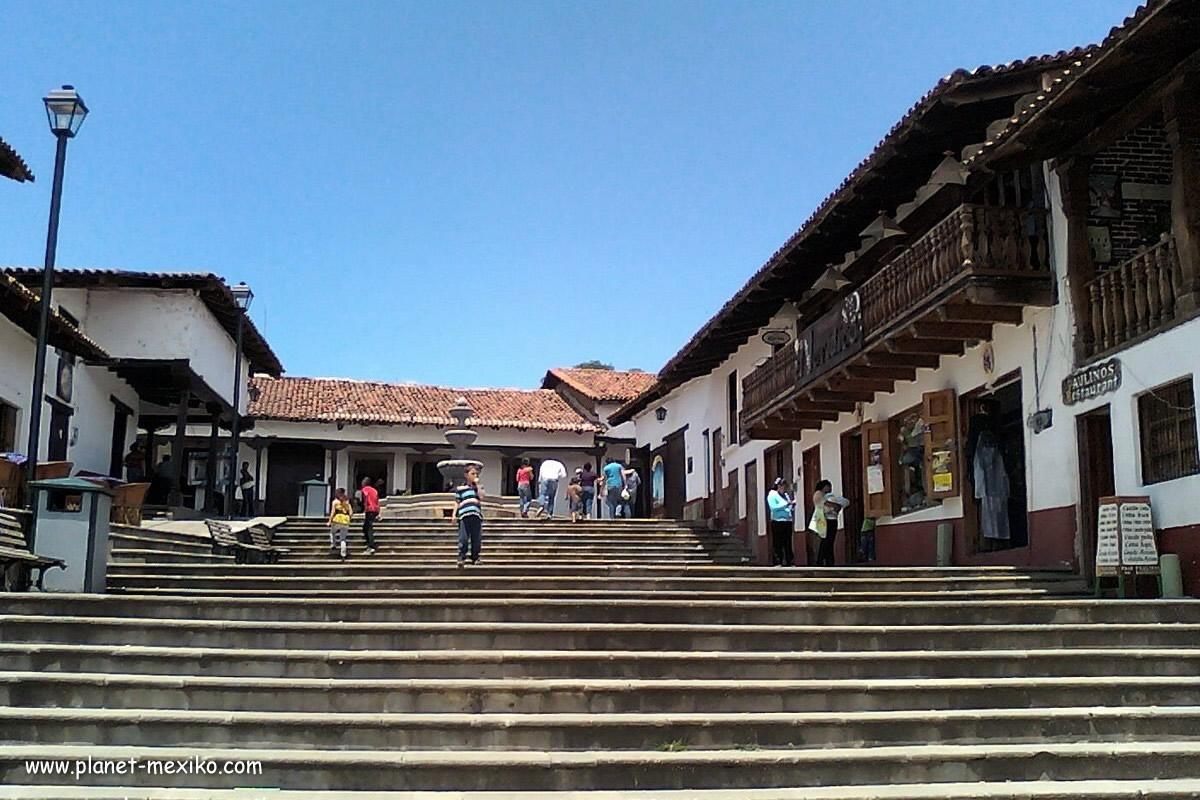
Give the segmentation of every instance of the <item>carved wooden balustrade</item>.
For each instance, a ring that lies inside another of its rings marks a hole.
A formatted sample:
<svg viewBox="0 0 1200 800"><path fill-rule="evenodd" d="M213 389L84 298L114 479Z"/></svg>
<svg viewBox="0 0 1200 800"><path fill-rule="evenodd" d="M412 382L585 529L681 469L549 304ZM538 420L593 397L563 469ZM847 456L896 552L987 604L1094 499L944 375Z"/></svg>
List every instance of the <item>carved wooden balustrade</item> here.
<svg viewBox="0 0 1200 800"><path fill-rule="evenodd" d="M863 313L864 338L869 340L920 306L929 298L967 274L995 277L1049 275L1049 263L1045 212L1039 209L1024 209L964 204L904 250L901 254L863 284L860 290Z"/></svg>
<svg viewBox="0 0 1200 800"><path fill-rule="evenodd" d="M1091 356L1116 349L1135 339L1170 324L1176 317L1176 301L1180 284L1179 263L1174 237L1165 233L1159 242L1093 279L1087 286L1093 339Z"/></svg>
<svg viewBox="0 0 1200 800"><path fill-rule="evenodd" d="M793 345L789 343L777 351L763 364L755 369L743 379L743 403L742 426L770 403L795 387L798 375L797 356Z"/></svg>

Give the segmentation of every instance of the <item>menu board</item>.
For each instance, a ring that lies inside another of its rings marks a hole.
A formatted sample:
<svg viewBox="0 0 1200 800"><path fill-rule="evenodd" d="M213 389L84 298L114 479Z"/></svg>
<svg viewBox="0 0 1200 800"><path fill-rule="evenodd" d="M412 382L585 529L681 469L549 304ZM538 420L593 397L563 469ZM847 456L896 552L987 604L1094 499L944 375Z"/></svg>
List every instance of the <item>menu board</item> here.
<svg viewBox="0 0 1200 800"><path fill-rule="evenodd" d="M1119 508L1116 503L1099 505L1097 525L1096 575L1116 575L1120 573L1121 559L1121 552L1119 532Z"/></svg>
<svg viewBox="0 0 1200 800"><path fill-rule="evenodd" d="M1159 574L1159 564L1150 503L1148 496L1130 497L1106 497L1100 499L1097 521L1097 539L1096 572L1098 576L1125 574Z"/></svg>

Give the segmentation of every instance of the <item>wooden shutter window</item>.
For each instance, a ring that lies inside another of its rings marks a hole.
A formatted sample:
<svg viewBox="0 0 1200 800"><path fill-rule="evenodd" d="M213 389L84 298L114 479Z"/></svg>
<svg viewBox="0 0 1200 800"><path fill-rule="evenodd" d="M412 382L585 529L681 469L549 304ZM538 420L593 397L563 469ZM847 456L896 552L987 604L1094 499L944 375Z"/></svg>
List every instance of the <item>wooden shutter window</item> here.
<svg viewBox="0 0 1200 800"><path fill-rule="evenodd" d="M925 440L925 483L928 500L942 500L959 495L961 488L959 436L957 422L957 399L954 389L948 389L924 393L922 397L922 418L926 425Z"/></svg>
<svg viewBox="0 0 1200 800"><path fill-rule="evenodd" d="M864 478L864 512L868 518L878 518L894 515L894 505L895 483L893 477L893 462L891 440L891 426L887 420L882 422L867 422L862 425L862 438ZM880 488L880 482L883 490L874 492L870 490Z"/></svg>

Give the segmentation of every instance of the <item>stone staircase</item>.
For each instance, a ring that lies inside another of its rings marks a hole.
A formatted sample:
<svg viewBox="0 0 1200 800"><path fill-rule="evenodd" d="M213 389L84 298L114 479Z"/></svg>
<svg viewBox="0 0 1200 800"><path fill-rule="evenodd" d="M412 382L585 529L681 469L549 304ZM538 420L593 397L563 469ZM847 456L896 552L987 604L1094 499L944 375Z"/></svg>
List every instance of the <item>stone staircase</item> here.
<svg viewBox="0 0 1200 800"><path fill-rule="evenodd" d="M631 521L577 524L519 520L487 522L482 565L456 569L452 526L440 521L385 522L378 530L380 553L335 559L322 526L293 519L275 537L290 553L279 565L242 565L211 555L203 538L124 528L114 536L109 595L7 595L0 610L0 798L467 798L784 800L1200 797L1200 601L1093 601L1072 574L995 568L755 568L736 539L671 523ZM36 758L67 765L65 774L31 774L25 763ZM123 759L138 772L100 775L94 765ZM167 774L153 765L196 761L200 766ZM259 774L235 774L245 762L258 762Z"/></svg>

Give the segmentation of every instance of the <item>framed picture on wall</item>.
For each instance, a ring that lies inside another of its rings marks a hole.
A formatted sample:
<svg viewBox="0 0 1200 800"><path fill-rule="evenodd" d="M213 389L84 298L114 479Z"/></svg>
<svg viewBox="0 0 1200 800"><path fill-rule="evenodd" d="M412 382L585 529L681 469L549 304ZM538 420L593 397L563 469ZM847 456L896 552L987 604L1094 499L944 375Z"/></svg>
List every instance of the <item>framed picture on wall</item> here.
<svg viewBox="0 0 1200 800"><path fill-rule="evenodd" d="M1106 226L1088 226L1087 233L1094 263L1098 265L1112 264L1112 246L1110 229Z"/></svg>
<svg viewBox="0 0 1200 800"><path fill-rule="evenodd" d="M1090 174L1089 179L1089 214L1093 217L1107 219L1119 219L1122 215L1122 201L1120 177L1115 174Z"/></svg>

